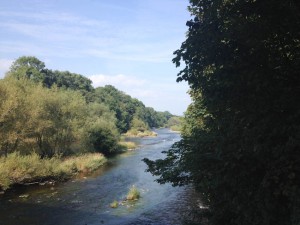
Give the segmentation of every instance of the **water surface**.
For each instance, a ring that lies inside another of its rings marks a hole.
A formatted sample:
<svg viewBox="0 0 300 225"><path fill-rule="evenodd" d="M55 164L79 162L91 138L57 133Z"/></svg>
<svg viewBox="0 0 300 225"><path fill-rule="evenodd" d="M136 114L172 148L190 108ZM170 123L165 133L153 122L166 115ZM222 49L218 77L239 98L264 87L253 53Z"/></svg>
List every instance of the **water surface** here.
<svg viewBox="0 0 300 225"><path fill-rule="evenodd" d="M136 138L132 139L140 146L137 150L128 152L117 156L110 160L108 164L88 177L78 177L77 179L64 183L52 185L24 187L9 192L3 196L0 196L0 225L77 225L120 224L130 225L137 224L142 225L151 224L172 225L181 224L189 209L196 201L195 196L191 188L183 187L173 187L168 184L164 185L160 185L153 181L156 179L150 174L145 172L146 166L141 160L145 157L151 159L156 159L164 157L161 151L169 149L174 142L180 140L180 135L165 129L156 130L159 136L148 138ZM109 204L115 200L122 202L126 195L129 189L133 184L141 191L141 198L137 201L129 202L125 202L115 209L110 208Z"/></svg>

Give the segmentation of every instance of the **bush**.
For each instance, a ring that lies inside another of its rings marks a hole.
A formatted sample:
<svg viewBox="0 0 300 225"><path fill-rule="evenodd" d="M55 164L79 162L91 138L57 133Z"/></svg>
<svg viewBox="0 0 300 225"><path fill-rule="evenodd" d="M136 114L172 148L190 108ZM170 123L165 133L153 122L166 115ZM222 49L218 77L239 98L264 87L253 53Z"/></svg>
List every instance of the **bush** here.
<svg viewBox="0 0 300 225"><path fill-rule="evenodd" d="M90 150L102 153L105 155L109 155L113 153L117 150L118 145L117 145L119 138L119 134L114 124L113 124L108 121L98 120L92 123L88 123L84 129L84 137L85 135L83 142L86 148Z"/></svg>

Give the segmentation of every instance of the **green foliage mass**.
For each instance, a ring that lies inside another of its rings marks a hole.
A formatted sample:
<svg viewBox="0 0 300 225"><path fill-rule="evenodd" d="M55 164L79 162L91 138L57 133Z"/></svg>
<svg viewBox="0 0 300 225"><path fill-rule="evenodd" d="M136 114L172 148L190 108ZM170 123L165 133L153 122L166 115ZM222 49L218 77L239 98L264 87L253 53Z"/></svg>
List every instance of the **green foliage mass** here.
<svg viewBox="0 0 300 225"><path fill-rule="evenodd" d="M106 104L110 109L110 110L114 112L117 119L117 127L121 133L125 133L131 129L140 130L138 129L148 130L155 127L161 127L165 126L169 118L173 116L170 112L156 112L152 107L147 107L140 101L128 95L123 92L118 90L110 84L105 86L96 88L93 97L93 101Z"/></svg>
<svg viewBox="0 0 300 225"><path fill-rule="evenodd" d="M103 126L116 130L115 125L108 108L104 106L102 114L98 111L92 111L88 113L89 106L82 95L78 92L59 89L55 87L50 89L38 85L26 79L17 80L13 78L7 78L0 81L1 102L0 108L1 112L0 121L0 131L1 135L0 144L2 155L16 151L26 154L34 151L43 157L51 157L54 155L67 155L72 153L75 148L72 148L75 142L79 147L82 143L89 141L92 137L85 135L82 131L90 127L91 119L95 120L94 125L98 119L107 121ZM76 152L81 152L86 151L82 144L82 148L77 148ZM96 149L90 149L91 152Z"/></svg>
<svg viewBox="0 0 300 225"><path fill-rule="evenodd" d="M118 148L118 142L121 134L131 129L146 131L153 127L163 126L171 114L167 112L161 113L147 107L140 101L129 96L110 85L94 89L91 85L91 81L84 76L66 71L53 71L46 68L44 63L32 56L22 56L13 63L5 78L0 80L0 156L15 152L25 155L33 152L42 157L51 157L57 155L63 155L76 154L84 152L100 152L106 155L114 153Z"/></svg>
<svg viewBox="0 0 300 225"><path fill-rule="evenodd" d="M166 127L168 127L173 131L181 131L182 127L183 119L183 117L176 116L172 116L167 122Z"/></svg>
<svg viewBox="0 0 300 225"><path fill-rule="evenodd" d="M58 70L53 71L45 68L45 64L35 57L31 56L23 56L14 61L11 67L9 72L7 73L6 77L13 77L17 79L22 79L26 78L31 80L36 83L40 83L44 86L50 88L55 85L60 88L75 90L80 92L84 95L88 95L89 92L93 91L92 82L91 80L79 74L71 73L68 71L56 71Z"/></svg>
<svg viewBox="0 0 300 225"><path fill-rule="evenodd" d="M158 181L161 183L170 182L177 186L192 183L201 194L203 202L208 205L207 214L210 224L255 225L267 225L271 224L290 225L300 224L300 152L300 116L299 105L300 31L299 2L290 0L286 1L273 0L267 1L244 1L240 0L230 1L190 0L190 11L194 19L187 22L188 30L187 37L175 54L174 62L178 67L183 61L186 65L178 75L177 81L186 81L190 84L193 102L187 110L183 130L183 139L166 152L166 158L157 161L145 160L154 175L159 175Z"/></svg>
<svg viewBox="0 0 300 225"><path fill-rule="evenodd" d="M101 103L103 103L109 106L110 110L114 112L117 119L117 126L122 133L126 132L130 127L130 123L132 119L135 112L135 103L131 97L123 92L118 90L114 87L110 85L106 85L105 87L99 87L95 89L94 97L93 101ZM137 99L136 102L138 102Z"/></svg>

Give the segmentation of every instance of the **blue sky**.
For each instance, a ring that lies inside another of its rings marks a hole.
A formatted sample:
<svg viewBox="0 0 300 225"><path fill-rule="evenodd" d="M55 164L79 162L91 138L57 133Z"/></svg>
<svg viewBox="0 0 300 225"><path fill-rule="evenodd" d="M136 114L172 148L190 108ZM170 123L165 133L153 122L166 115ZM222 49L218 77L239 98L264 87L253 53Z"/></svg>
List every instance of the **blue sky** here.
<svg viewBox="0 0 300 225"><path fill-rule="evenodd" d="M173 52L180 47L181 43L185 40L185 35L187 28L185 24L190 18L187 8L189 0L84 0L10 0L0 2L0 79L4 75L13 61L19 57L25 55L35 56L46 64L47 68L56 70L66 70L84 75L92 80L95 87L110 84L136 98L144 102L146 106L152 107L159 111L167 110L181 116L191 101L187 93L189 86L185 83L176 83L176 76L179 71L172 62Z"/></svg>

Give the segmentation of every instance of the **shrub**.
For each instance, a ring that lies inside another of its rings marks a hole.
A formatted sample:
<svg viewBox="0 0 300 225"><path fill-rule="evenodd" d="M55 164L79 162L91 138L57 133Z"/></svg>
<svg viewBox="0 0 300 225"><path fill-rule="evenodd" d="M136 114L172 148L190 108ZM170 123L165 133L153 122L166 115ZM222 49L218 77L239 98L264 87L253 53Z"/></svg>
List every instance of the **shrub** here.
<svg viewBox="0 0 300 225"><path fill-rule="evenodd" d="M85 130L85 137L86 135L84 142L86 147L91 149L97 152L102 153L105 155L108 155L114 153L117 149L117 145L119 138L119 134L117 130L114 126L114 125L109 122L101 120L99 120L90 125L90 123L84 128Z"/></svg>

